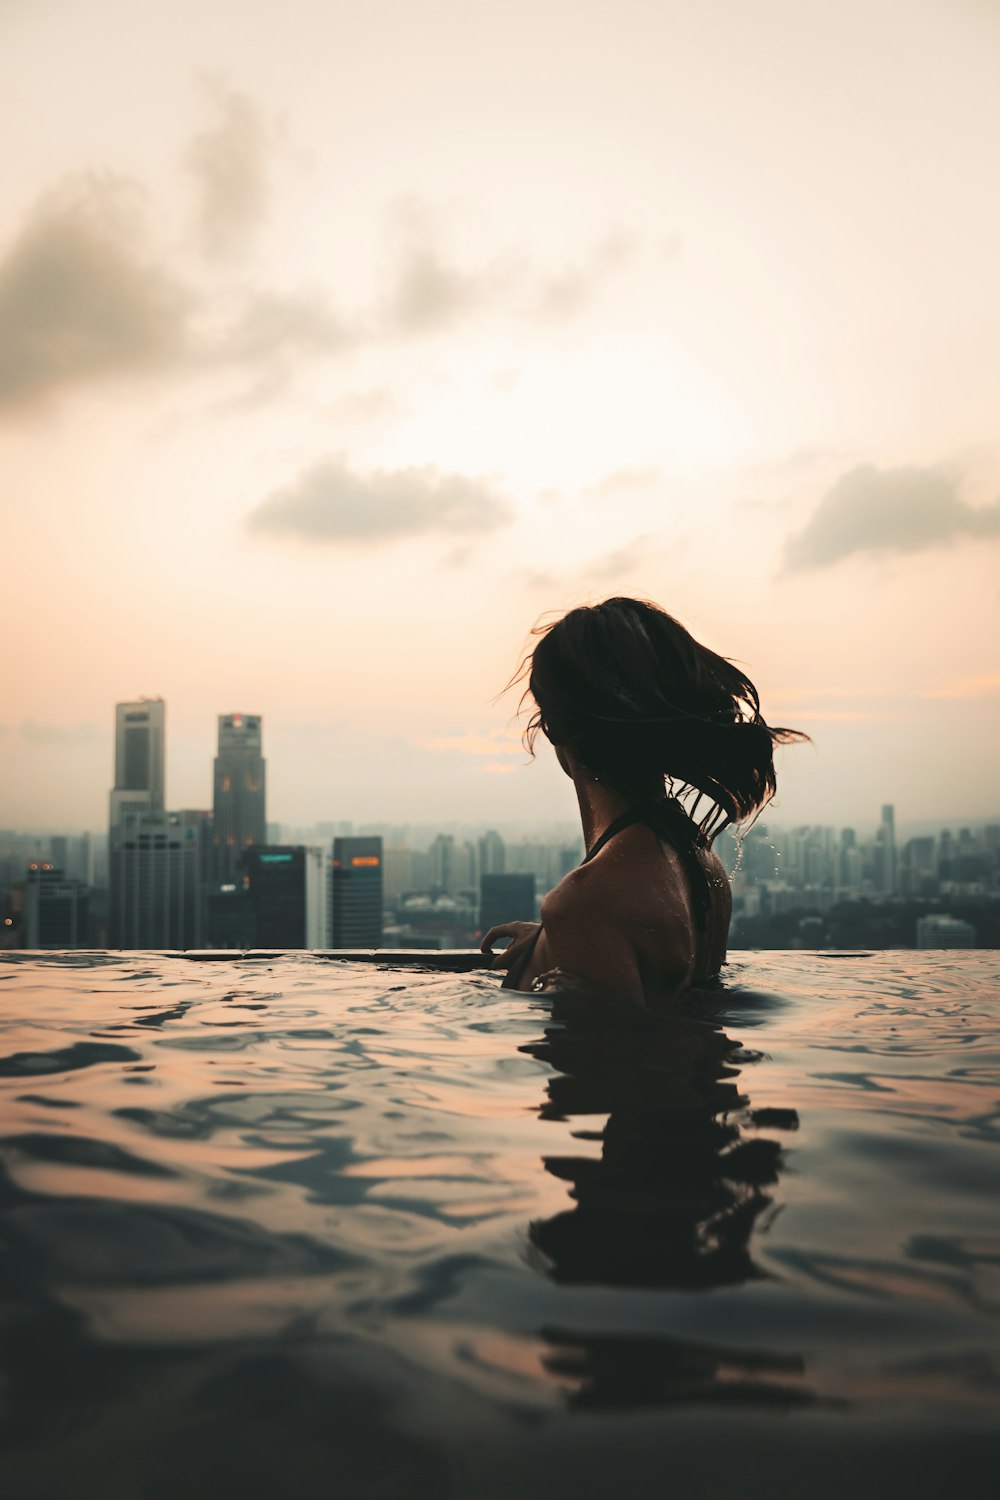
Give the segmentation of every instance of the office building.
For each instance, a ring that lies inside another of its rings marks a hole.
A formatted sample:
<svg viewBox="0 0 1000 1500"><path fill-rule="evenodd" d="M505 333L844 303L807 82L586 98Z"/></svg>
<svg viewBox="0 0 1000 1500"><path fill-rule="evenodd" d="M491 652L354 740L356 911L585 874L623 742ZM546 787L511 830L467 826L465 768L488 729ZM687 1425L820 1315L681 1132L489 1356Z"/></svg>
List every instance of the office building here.
<svg viewBox="0 0 1000 1500"><path fill-rule="evenodd" d="M535 876L531 874L512 874L505 873L480 876L480 902L479 925L482 932L502 923L518 920L531 921L536 920L535 897Z"/></svg>
<svg viewBox="0 0 1000 1500"><path fill-rule="evenodd" d="M86 883L94 883L91 879L91 870L90 847L92 836L87 833L82 835L72 836L51 836L49 843L49 862L54 867L63 871L68 878L82 881Z"/></svg>
<svg viewBox="0 0 1000 1500"><path fill-rule="evenodd" d="M218 882L230 882L237 878L242 868L242 857L245 850L254 846L264 846L268 840L266 817L266 764L262 754L262 720L260 716L234 713L218 716L218 752L214 762L213 801L213 820L214 876Z"/></svg>
<svg viewBox="0 0 1000 1500"><path fill-rule="evenodd" d="M202 899L203 913L203 946L221 950L232 949L244 951L257 947L257 924L255 906L248 892L240 880L239 884L230 882L203 887Z"/></svg>
<svg viewBox="0 0 1000 1500"><path fill-rule="evenodd" d="M325 847L310 846L306 848L306 947L310 949L328 949L331 944L331 861Z"/></svg>
<svg viewBox="0 0 1000 1500"><path fill-rule="evenodd" d="M130 814L113 833L110 852L110 947L126 949L182 949L200 946L199 897L200 893L199 862L200 831L197 824L186 819L183 813L162 813L154 814Z"/></svg>
<svg viewBox="0 0 1000 1500"><path fill-rule="evenodd" d="M109 882L109 840L106 834L87 833L83 836L85 843L84 851L85 867L82 872L82 876L90 887L107 889Z"/></svg>
<svg viewBox="0 0 1000 1500"><path fill-rule="evenodd" d="M24 947L31 949L66 950L84 947L87 943L88 899L87 887L78 880L67 878L62 870L47 863L32 863L28 868L25 889L24 920Z"/></svg>
<svg viewBox="0 0 1000 1500"><path fill-rule="evenodd" d="M896 859L894 809L893 805L885 804L881 810L881 821L875 836L875 866L874 871L876 888L880 893L888 895L896 891Z"/></svg>
<svg viewBox="0 0 1000 1500"><path fill-rule="evenodd" d="M479 867L481 875L502 874L506 872L506 846L502 837L495 830L489 830L479 841Z"/></svg>
<svg viewBox="0 0 1000 1500"><path fill-rule="evenodd" d="M155 895L151 886L143 892L133 890L129 882L141 871L150 877L152 868L148 859L139 860L138 826L142 821L163 819L165 803L165 702L160 698L143 698L116 704L115 716L114 784L110 794L108 848L109 923L108 940L113 948L178 946L166 940L162 913L170 907L164 907L159 896L162 872L157 873ZM166 925L173 931L176 926L172 916ZM132 941L141 929L143 941ZM153 930L158 936L145 940ZM154 837L150 828L146 830L150 840ZM155 921L150 913L159 913Z"/></svg>
<svg viewBox="0 0 1000 1500"><path fill-rule="evenodd" d="M479 872L479 857L478 844L466 840L455 844L453 852L453 888L455 894L467 892L473 901L478 886Z"/></svg>
<svg viewBox="0 0 1000 1500"><path fill-rule="evenodd" d="M316 863L307 859L308 851L302 845L264 846L253 846L243 851L240 883L252 906L254 921L254 946L263 948L303 949L309 946L309 911L316 903L309 900L309 882Z"/></svg>
<svg viewBox="0 0 1000 1500"><path fill-rule="evenodd" d="M202 884L211 884L214 878L214 849L213 838L214 820L211 811L200 809L183 809L177 815L184 826L194 829L193 835L198 847L198 859L199 879Z"/></svg>
<svg viewBox="0 0 1000 1500"><path fill-rule="evenodd" d="M164 745L165 739L165 702L158 697L116 704L114 782L110 797L109 827L112 834L129 816L161 814L165 807Z"/></svg>
<svg viewBox="0 0 1000 1500"><path fill-rule="evenodd" d="M415 858L413 850L403 847L388 847L383 850L383 902L394 906L407 894L419 888L416 883L414 870Z"/></svg>
<svg viewBox="0 0 1000 1500"><path fill-rule="evenodd" d="M332 948L378 948L382 942L383 918L383 842L381 837L336 837L333 842L331 944Z"/></svg>
<svg viewBox="0 0 1000 1500"><path fill-rule="evenodd" d="M434 838L429 851L431 866L431 887L450 894L456 890L455 873L455 841L452 835L439 834Z"/></svg>

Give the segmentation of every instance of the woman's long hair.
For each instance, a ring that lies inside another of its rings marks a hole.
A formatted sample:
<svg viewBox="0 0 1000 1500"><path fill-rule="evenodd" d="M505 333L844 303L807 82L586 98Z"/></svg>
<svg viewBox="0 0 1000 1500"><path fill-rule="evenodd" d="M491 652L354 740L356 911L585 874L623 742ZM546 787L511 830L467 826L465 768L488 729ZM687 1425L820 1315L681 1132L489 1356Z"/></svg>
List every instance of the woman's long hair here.
<svg viewBox="0 0 1000 1500"><path fill-rule="evenodd" d="M538 641L510 684L527 681L522 703L529 697L536 705L524 736L530 753L540 729L554 745L566 747L598 778L639 804L662 796L665 783L674 795L696 794L687 809L692 818L702 796L714 804L697 823L704 837L711 837L727 824L745 820L765 805L776 791L773 745L807 739L801 732L769 726L762 718L756 686L730 662L698 643L684 627L654 603L618 596L597 605L575 608L556 622L535 627Z"/></svg>

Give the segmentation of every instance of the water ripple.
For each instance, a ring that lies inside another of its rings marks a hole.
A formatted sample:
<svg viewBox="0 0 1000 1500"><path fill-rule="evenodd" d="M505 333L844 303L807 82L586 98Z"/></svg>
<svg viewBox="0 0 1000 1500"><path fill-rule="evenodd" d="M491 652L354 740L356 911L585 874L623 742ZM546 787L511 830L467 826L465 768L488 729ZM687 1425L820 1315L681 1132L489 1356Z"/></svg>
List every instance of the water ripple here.
<svg viewBox="0 0 1000 1500"><path fill-rule="evenodd" d="M1000 1379L1000 1251L995 1210L1000 1113L997 967L989 955L738 955L723 985L689 996L680 1014L658 1017L500 991L494 976L392 971L267 954L209 965L171 956L2 954L0 963L0 1272L6 1293L0 1366L12 1440L0 1448L0 1481L11 1495L225 1494L317 1494L343 1481L347 1494L557 1494L540 1476L573 1472L575 1496L623 1492L601 1455L661 1455L668 1418L672 1464L708 1450L758 1452L762 1477L777 1446L801 1476L787 1493L814 1493L817 1473L871 1495L841 1461L857 1434L906 1469L914 1496L956 1432L966 1455L986 1452ZM118 1483L103 1455L136 1454L137 1444L161 1466ZM510 1453L533 1454L510 1479Z"/></svg>

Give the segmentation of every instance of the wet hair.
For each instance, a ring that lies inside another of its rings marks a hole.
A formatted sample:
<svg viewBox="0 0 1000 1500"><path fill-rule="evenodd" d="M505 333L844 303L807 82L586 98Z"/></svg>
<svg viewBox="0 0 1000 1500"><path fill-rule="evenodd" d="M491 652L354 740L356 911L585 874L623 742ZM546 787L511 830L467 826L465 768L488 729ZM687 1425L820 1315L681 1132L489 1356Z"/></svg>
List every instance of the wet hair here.
<svg viewBox="0 0 1000 1500"><path fill-rule="evenodd" d="M554 745L567 748L595 776L637 804L657 800L666 789L683 801L692 819L703 797L712 804L697 823L705 838L758 812L776 792L773 745L809 738L797 731L769 726L761 715L758 693L752 682L731 662L698 643L682 625L654 603L618 596L596 605L576 608L555 622L534 627L539 639L512 682L528 681L521 701L531 698L536 706L524 735L530 753L540 729Z"/></svg>

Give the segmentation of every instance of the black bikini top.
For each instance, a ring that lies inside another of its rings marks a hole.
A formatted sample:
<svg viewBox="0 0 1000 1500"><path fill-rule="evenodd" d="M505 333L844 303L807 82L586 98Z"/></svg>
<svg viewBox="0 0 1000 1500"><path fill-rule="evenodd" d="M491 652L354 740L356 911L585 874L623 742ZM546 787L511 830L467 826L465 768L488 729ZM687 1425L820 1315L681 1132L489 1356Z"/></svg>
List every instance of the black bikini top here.
<svg viewBox="0 0 1000 1500"><path fill-rule="evenodd" d="M588 863L620 832L634 823L644 823L659 837L670 843L680 858L686 874L695 918L701 928L706 927L711 905L710 882L696 851L708 847L708 841L675 798L669 798L628 809L611 822L587 852L582 864Z"/></svg>

